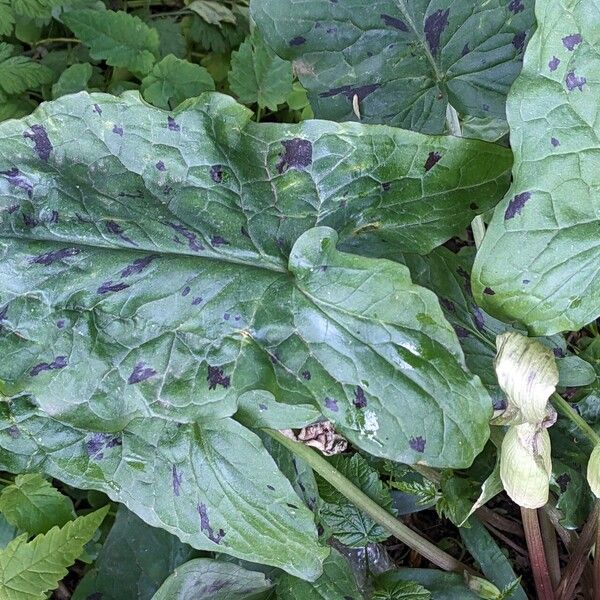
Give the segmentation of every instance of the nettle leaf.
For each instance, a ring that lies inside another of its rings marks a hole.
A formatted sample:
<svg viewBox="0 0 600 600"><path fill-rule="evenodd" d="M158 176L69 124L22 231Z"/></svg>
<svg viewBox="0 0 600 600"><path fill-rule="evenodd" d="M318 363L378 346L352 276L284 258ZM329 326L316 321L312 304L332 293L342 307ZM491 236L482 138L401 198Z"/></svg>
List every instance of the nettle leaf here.
<svg viewBox="0 0 600 600"><path fill-rule="evenodd" d="M18 95L27 90L38 89L41 85L51 83L54 77L52 71L47 67L37 62L26 56L11 56L14 47L9 44L0 42L0 101L7 100L5 95Z"/></svg>
<svg viewBox="0 0 600 600"><path fill-rule="evenodd" d="M33 18L45 18L50 17L53 8L64 4L68 4L70 0L12 0L12 8L15 14Z"/></svg>
<svg viewBox="0 0 600 600"><path fill-rule="evenodd" d="M122 11L89 9L72 10L62 16L62 20L90 49L90 55L93 59L106 61L108 65L127 68L136 73L146 74L150 72L159 54L160 43L157 31L151 28L137 17Z"/></svg>
<svg viewBox="0 0 600 600"><path fill-rule="evenodd" d="M215 89L214 81L206 69L198 65L178 58L173 55L169 55L153 66L152 72L142 80L140 90L145 100L160 108L173 109L186 99L197 96L206 91L211 91Z"/></svg>
<svg viewBox="0 0 600 600"><path fill-rule="evenodd" d="M359 600L364 597L360 592L351 568L346 559L336 550L332 549L330 554L323 564L323 575L313 583L304 581L289 575L278 576L276 587L278 600Z"/></svg>
<svg viewBox="0 0 600 600"><path fill-rule="evenodd" d="M232 53L231 60L231 70L229 74L229 83L232 91L242 103L249 104L257 103L261 108L266 107L273 111L277 110L278 105L284 102L292 91L293 76L291 63L278 57L264 42L258 31L256 30L240 46L238 50Z"/></svg>
<svg viewBox="0 0 600 600"><path fill-rule="evenodd" d="M433 4L428 0L389 0L340 2L328 0L252 0L252 15L268 44L283 58L294 61L295 69L302 83L309 91L312 106L317 117L341 121L358 119L353 110L353 98L357 96L362 122L381 123L432 133L441 133L445 130L446 109L449 103L462 115L504 118L505 100L508 89L520 70L523 51L533 24L533 0L492 0L488 2L441 0Z"/></svg>
<svg viewBox="0 0 600 600"><path fill-rule="evenodd" d="M14 400L10 409L5 408L0 416L0 466L10 472L43 471L77 488L99 490L125 505L150 525L164 529L196 548L222 552L247 560L277 566L301 577L313 579L320 574L322 561L329 551L317 545L317 536L311 511L305 508L256 435L231 419L218 419L202 424L183 424L160 418L133 419L122 431L110 433L72 427L35 408L26 400Z"/></svg>
<svg viewBox="0 0 600 600"><path fill-rule="evenodd" d="M132 419L150 416L184 423L233 415L239 394L252 389L272 390L279 401L313 403L355 444L374 454L409 463L418 461L437 466L468 466L487 440L491 401L478 380L465 371L460 346L433 293L412 283L404 265L338 252L334 230L316 224L340 224L343 237L363 218L377 172L380 148L410 140L410 154L402 157L417 165L425 152L417 142L439 145L437 139L387 128L308 121L298 125L257 124L249 121L251 113L226 96L209 93L172 116L143 104L135 93L120 98L82 94L42 105L32 117L0 125L0 148L11 148L0 164L3 210L0 224L5 257L0 266L3 325L0 349L12 358L0 366L1 391L8 396L30 393L44 412L74 426L108 432L122 430ZM444 143L481 151L487 144L452 137ZM360 192L358 206L350 199Z"/></svg>
<svg viewBox="0 0 600 600"><path fill-rule="evenodd" d="M550 334L564 330L577 330L600 315L600 295L598 225L600 180L597 176L596 157L600 147L597 138L600 128L594 119L596 99L600 90L600 59L596 53L600 38L590 14L590 3L576 1L565 4L539 5L537 10L538 26L526 53L523 72L515 83L508 100L507 110L515 159L512 186L503 202L496 209L474 267L473 286L475 295L489 312L503 319L522 322L534 334Z"/></svg>
<svg viewBox="0 0 600 600"><path fill-rule="evenodd" d="M10 36L13 30L14 20L14 16L10 0L0 0L0 36Z"/></svg>
<svg viewBox="0 0 600 600"><path fill-rule="evenodd" d="M92 65L88 63L77 63L70 66L62 72L57 82L52 87L52 94L53 98L57 98L61 96L85 90L93 73Z"/></svg>
<svg viewBox="0 0 600 600"><path fill-rule="evenodd" d="M233 563L223 562L206 558L199 558L190 561L177 568L154 595L152 600L187 600L193 598L197 600L250 600L264 597L264 593L272 588L272 584L263 573L245 569Z"/></svg>
<svg viewBox="0 0 600 600"><path fill-rule="evenodd" d="M4 488L0 494L0 510L9 523L16 527L22 532L26 532L31 535L45 533L55 526L61 527L75 517L73 504L69 497L62 494L40 475L35 473L16 476L14 484Z"/></svg>
<svg viewBox="0 0 600 600"><path fill-rule="evenodd" d="M221 23L230 23L234 25L236 24L236 18L231 9L215 0L194 0L188 4L187 8L194 12L210 25L221 25Z"/></svg>
<svg viewBox="0 0 600 600"><path fill-rule="evenodd" d="M0 551L0 595L5 600L44 600L47 596L47 592L54 589L62 578L67 574L67 570L84 551L84 545L90 541L110 508L106 507L95 512L68 522L63 528L55 527L45 534L40 534L28 543L26 534L21 535L9 543L7 547Z"/></svg>
<svg viewBox="0 0 600 600"><path fill-rule="evenodd" d="M89 600L97 597L103 600L150 600L158 589L175 569L193 557L193 549L188 545L183 543L176 537L161 529L151 527L123 506L120 506L114 523L94 564L79 584L73 596L73 600Z"/></svg>
<svg viewBox="0 0 600 600"><path fill-rule="evenodd" d="M434 600L479 600L480 596L468 588L463 574L446 572L433 569L399 568L387 571L378 577L375 582L375 589L393 589L394 584L404 582L415 584L419 584L429 591Z"/></svg>
<svg viewBox="0 0 600 600"><path fill-rule="evenodd" d="M319 511L323 523L329 529L328 533L338 539L342 544L352 547L363 547L370 543L380 542L388 539L390 534L383 528L344 497L340 495L339 491L321 477L317 478L320 498ZM390 492L381 481L377 472L359 453L351 456L339 455L331 458L329 462L340 472L372 499L380 506L391 512L392 502Z"/></svg>
<svg viewBox="0 0 600 600"><path fill-rule="evenodd" d="M182 24L173 18L163 17L165 18L155 18L151 19L151 25L158 33L160 41L160 56L163 58L171 54L179 58L185 58L187 47L186 41L182 32Z"/></svg>

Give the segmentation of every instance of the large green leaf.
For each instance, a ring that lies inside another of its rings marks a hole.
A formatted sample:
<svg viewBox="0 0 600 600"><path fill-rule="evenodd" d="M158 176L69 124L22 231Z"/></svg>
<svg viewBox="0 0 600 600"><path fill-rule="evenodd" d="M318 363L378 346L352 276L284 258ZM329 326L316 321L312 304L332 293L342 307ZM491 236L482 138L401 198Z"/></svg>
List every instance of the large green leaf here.
<svg viewBox="0 0 600 600"><path fill-rule="evenodd" d="M183 543L176 537L161 529L150 527L122 505L118 511L115 521L94 564L77 587L73 600L84 600L97 597L103 600L150 600L161 585L174 570L192 557L194 550L188 545Z"/></svg>
<svg viewBox="0 0 600 600"><path fill-rule="evenodd" d="M123 431L112 433L79 429L68 426L36 409L24 398L0 406L0 468L10 471L42 470L77 488L100 490L125 505L149 524L167 530L196 548L223 552L248 560L278 566L300 577L315 578L320 574L321 562L328 551L317 546L312 514L302 503L255 435L231 419L219 419L203 425L176 423L157 418L133 419Z"/></svg>
<svg viewBox="0 0 600 600"><path fill-rule="evenodd" d="M473 276L473 291L486 310L500 318L523 322L533 333L546 334L582 327L600 314L600 248L598 235L600 207L600 145L598 138L600 127L596 117L600 80L597 75L600 69L600 32L597 8L591 1L537 3L538 28L527 49L523 71L512 89L507 108L515 159L512 185L504 201L497 207L474 267Z"/></svg>
<svg viewBox="0 0 600 600"><path fill-rule="evenodd" d="M362 121L368 123L383 123L431 133L442 133L445 127L446 109L449 102L461 115L504 118L505 100L509 87L519 72L523 50L533 21L533 0L438 0L434 2L427 0L253 0L251 7L253 16L267 41L282 58L294 60L295 70L303 84L310 92L311 102L316 116L340 121L354 119L353 98L357 96Z"/></svg>

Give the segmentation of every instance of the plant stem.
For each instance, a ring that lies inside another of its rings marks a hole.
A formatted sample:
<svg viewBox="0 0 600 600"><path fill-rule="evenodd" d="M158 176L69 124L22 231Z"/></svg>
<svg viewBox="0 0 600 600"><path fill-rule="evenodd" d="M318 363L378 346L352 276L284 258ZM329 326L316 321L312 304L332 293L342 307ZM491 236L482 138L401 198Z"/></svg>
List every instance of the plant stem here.
<svg viewBox="0 0 600 600"><path fill-rule="evenodd" d="M555 598L544 549L538 517L537 510L521 507L522 520L529 554L531 568L537 593L538 600L554 600Z"/></svg>
<svg viewBox="0 0 600 600"><path fill-rule="evenodd" d="M556 591L558 600L572 600L576 586L580 579L583 571L588 562L588 555L595 538L599 515L600 515L599 502L597 501L591 514L582 531L580 536L575 545L569 562L564 572L560 583Z"/></svg>
<svg viewBox="0 0 600 600"><path fill-rule="evenodd" d="M556 391L551 397L551 401L557 411L570 420L583 432L592 444L594 446L600 444L600 436L594 430L573 408L569 402L562 398Z"/></svg>
<svg viewBox="0 0 600 600"><path fill-rule="evenodd" d="M74 43L78 44L82 42L78 38L57 37L54 38L47 38L40 40L31 45L35 46L48 44L59 43Z"/></svg>
<svg viewBox="0 0 600 600"><path fill-rule="evenodd" d="M600 598L600 514L596 520L596 534L594 555L593 578L593 591L594 589L593 598Z"/></svg>
<svg viewBox="0 0 600 600"><path fill-rule="evenodd" d="M290 439L278 431L269 429L265 429L264 431L304 461L315 471L349 500L358 508L367 514L391 534L443 570L449 571L474 573L474 570L438 548L402 523L375 502L325 460L322 456L309 447Z"/></svg>
<svg viewBox="0 0 600 600"><path fill-rule="evenodd" d="M541 534L549 571L550 578L553 589L556 589L560 583L561 573L556 532L549 518L546 513L540 510L538 514Z"/></svg>

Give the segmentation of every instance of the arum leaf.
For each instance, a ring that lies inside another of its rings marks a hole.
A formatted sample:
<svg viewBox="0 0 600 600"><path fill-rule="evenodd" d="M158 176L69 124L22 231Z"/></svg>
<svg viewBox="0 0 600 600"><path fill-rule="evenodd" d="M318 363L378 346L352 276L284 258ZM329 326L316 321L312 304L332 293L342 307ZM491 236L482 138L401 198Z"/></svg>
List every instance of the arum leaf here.
<svg viewBox="0 0 600 600"><path fill-rule="evenodd" d="M40 475L35 473L33 474L19 475L13 484L4 488L0 495L0 510L9 523L16 527L22 532L26 532L30 535L35 535L46 532L55 526L61 527L76 516L71 499L62 494Z"/></svg>
<svg viewBox="0 0 600 600"><path fill-rule="evenodd" d="M590 15L590 3L581 0L567 3L537 4L538 27L527 49L522 73L515 83L508 100L507 111L515 160L512 186L503 202L497 207L482 245L473 272L474 292L486 310L504 320L521 321L534 334L550 334L565 330L577 330L600 315L600 280L597 266L600 259L598 240L598 204L600 181L588 174L597 172L595 157L600 147L597 140L600 126L593 117L600 88L600 82L596 77L600 64L596 49L600 43L600 33Z"/></svg>
<svg viewBox="0 0 600 600"><path fill-rule="evenodd" d="M193 557L193 549L162 529L151 527L123 506L120 506L115 520L95 562L79 584L73 596L73 600L87 600L95 594L102 600L149 600L170 574L178 567Z"/></svg>
<svg viewBox="0 0 600 600"><path fill-rule="evenodd" d="M316 404L347 438L369 452L404 462L425 462L435 466L468 466L487 440L491 402L478 380L466 372L457 338L443 316L434 294L411 283L406 267L393 262L350 255L336 250L336 233L328 227L313 228L325 214L332 225L344 223L353 209L328 195L343 186L347 198L365 188L365 181L357 176L356 165L380 160L373 144L411 140L409 159L414 164L415 140L438 144L438 139L379 127L308 122L296 126L248 123L249 112L227 97L209 94L172 116L143 104L135 94L119 98L82 94L43 105L29 118L0 125L0 147L11 147L0 164L3 212L0 230L5 259L0 264L0 304L3 314L0 350L12 358L0 364L0 391L7 396L32 394L43 413L75 427L106 433L123 430L132 420L149 416L187 423L227 417L236 412L238 395L250 389L273 389L278 401ZM481 153L487 144L458 139L444 142ZM315 188L324 201L315 205ZM364 177L371 186L373 170Z"/></svg>
<svg viewBox="0 0 600 600"><path fill-rule="evenodd" d="M268 44L283 58L294 61L295 71L308 91L316 117L341 121L358 119L353 110L354 97L358 101L362 122L387 124L430 133L442 133L445 128L446 112L449 102L461 115L504 118L505 100L509 87L519 72L522 55L533 20L533 0L492 0L486 3L475 0L441 0L434 4L428 1L382 0L375 2L339 2L320 0L253 0L251 7L252 15Z"/></svg>

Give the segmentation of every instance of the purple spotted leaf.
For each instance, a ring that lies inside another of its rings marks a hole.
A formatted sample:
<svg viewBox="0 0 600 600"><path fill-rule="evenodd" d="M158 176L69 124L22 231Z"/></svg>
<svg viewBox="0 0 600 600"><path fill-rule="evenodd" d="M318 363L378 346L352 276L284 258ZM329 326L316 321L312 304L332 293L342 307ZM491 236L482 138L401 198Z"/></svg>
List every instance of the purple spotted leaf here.
<svg viewBox="0 0 600 600"><path fill-rule="evenodd" d="M261 34L278 55L293 62L295 72L306 89L316 117L342 121L358 119L365 123L382 123L429 133L442 133L446 127L446 110L449 103L462 117L495 118L504 121L506 96L510 86L520 71L523 51L534 23L533 0L460 0L443 0L433 3L428 0L333 1L329 0L252 0L251 12ZM565 44L574 48L579 41L572 31ZM360 117L353 108L357 101Z"/></svg>
<svg viewBox="0 0 600 600"><path fill-rule="evenodd" d="M596 77L600 64L595 49L600 43L600 35L589 16L590 5L584 0L567 3L553 3L537 9L538 27L527 48L522 73L515 82L508 100L507 112L515 158L512 184L504 200L496 208L473 269L473 291L477 300L486 311L507 322L520 322L533 334L548 335L567 330L577 330L600 316L600 291L598 230L600 226L600 181L589 174L600 170L598 159L600 127L595 116L600 85Z"/></svg>

